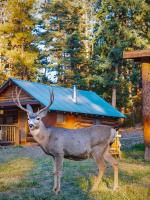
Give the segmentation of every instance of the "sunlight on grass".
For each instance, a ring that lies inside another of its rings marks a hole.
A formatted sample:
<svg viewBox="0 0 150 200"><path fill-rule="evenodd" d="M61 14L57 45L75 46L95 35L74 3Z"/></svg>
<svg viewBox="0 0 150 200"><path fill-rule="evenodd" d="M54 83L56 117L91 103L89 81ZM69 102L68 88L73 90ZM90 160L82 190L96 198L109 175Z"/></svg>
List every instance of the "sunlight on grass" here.
<svg viewBox="0 0 150 200"><path fill-rule="evenodd" d="M85 178L87 177L78 177L76 181L78 182L81 189L85 192L87 192L89 188L89 181Z"/></svg>
<svg viewBox="0 0 150 200"><path fill-rule="evenodd" d="M112 167L108 166L104 177L102 181L99 185L97 192L91 192L91 189L94 182L94 177L97 173L97 168L93 160L88 160L77 162L72 161L64 160L63 171L63 175L61 179L61 193L56 197L52 190L53 184L53 167L52 158L48 156L44 155L37 157L37 155L41 150L37 148L33 150L29 149L22 148L18 149L11 148L7 150L0 151L0 160L4 162L0 166L0 200L36 200L34 199L41 200L146 200L150 199L150 163L146 162L142 159L143 151L142 147L135 146L137 147L130 150L125 151L126 158L123 158L119 163L119 188L116 192L112 190L113 184L113 172ZM138 154L138 159L134 159L136 154ZM2 155L5 153L5 156ZM132 151L134 152L132 155ZM140 150L140 154L138 153Z"/></svg>
<svg viewBox="0 0 150 200"><path fill-rule="evenodd" d="M8 189L10 187L15 184L19 184L21 180L29 171L33 169L34 165L34 164L33 160L29 159L21 158L20 159L16 159L7 163L3 164L0 165L0 191L4 191Z"/></svg>
<svg viewBox="0 0 150 200"><path fill-rule="evenodd" d="M132 163L133 164L129 163L122 162L124 163L120 163L120 170L124 171L124 172L130 176L134 175L134 176L138 178L138 177L141 178L145 175L145 176L150 175L150 167L143 164L139 164L141 163L137 164L139 165Z"/></svg>

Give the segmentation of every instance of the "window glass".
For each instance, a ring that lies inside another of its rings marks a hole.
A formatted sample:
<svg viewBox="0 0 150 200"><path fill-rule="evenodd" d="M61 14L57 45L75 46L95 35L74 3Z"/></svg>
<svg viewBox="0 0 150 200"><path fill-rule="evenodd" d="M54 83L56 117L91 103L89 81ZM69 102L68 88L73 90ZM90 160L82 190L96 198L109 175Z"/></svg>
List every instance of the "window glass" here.
<svg viewBox="0 0 150 200"><path fill-rule="evenodd" d="M64 114L57 113L57 122L59 123L64 122Z"/></svg>

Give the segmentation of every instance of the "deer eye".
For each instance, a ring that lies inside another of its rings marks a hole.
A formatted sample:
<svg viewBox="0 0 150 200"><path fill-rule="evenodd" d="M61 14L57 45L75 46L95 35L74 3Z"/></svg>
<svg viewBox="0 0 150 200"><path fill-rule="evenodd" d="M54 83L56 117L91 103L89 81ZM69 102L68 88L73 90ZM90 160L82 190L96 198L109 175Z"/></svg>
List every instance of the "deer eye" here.
<svg viewBox="0 0 150 200"><path fill-rule="evenodd" d="M40 118L38 117L35 119L40 120Z"/></svg>

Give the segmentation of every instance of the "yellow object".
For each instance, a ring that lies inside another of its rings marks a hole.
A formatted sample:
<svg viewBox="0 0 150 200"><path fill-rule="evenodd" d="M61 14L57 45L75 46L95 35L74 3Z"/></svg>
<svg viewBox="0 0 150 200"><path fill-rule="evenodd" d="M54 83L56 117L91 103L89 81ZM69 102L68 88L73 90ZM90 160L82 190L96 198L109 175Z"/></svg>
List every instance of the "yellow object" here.
<svg viewBox="0 0 150 200"><path fill-rule="evenodd" d="M121 153L120 146L121 148L120 138L121 136L118 132L116 138L114 142L111 146L111 147L110 151L112 155L117 157L121 157Z"/></svg>

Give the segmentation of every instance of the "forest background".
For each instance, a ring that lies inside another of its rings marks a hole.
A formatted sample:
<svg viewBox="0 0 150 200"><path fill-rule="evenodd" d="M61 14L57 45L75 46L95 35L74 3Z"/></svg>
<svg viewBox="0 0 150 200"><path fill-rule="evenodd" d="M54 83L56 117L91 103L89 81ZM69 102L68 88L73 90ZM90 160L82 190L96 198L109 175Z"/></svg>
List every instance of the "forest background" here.
<svg viewBox="0 0 150 200"><path fill-rule="evenodd" d="M53 84L61 86L70 87L76 84L78 89L92 90L98 94L128 116L128 118L123 125L134 126L142 122L142 113L141 92L142 84L140 63L135 63L131 60L123 60L123 50L137 50L150 48L150 33L149 29L150 25L150 0L144 0L71 0L0 0L0 86L10 77L14 77L24 80L36 81L48 84Z"/></svg>

